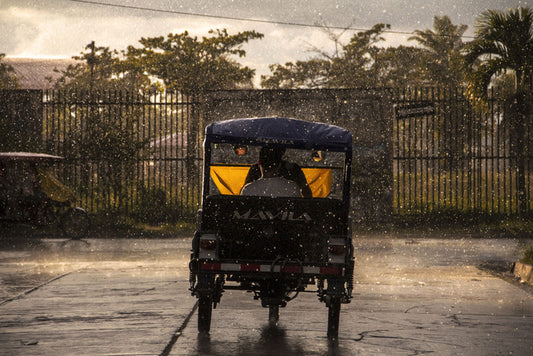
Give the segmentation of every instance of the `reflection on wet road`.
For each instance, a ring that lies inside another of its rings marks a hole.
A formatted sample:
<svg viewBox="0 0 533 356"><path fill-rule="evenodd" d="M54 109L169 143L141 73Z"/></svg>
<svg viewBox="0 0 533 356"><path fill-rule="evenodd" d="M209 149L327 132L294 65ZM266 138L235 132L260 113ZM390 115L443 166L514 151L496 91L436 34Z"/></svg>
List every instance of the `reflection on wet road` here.
<svg viewBox="0 0 533 356"><path fill-rule="evenodd" d="M532 354L533 298L531 293L479 269L479 265L487 262L504 265L516 260L525 242L511 239L453 239L388 236L373 237L361 236L354 240L356 250L355 293L352 303L342 306L340 337L338 345L329 344L326 335L327 308L319 302L312 288L281 309L279 327L268 327L268 313L250 293L227 290L213 313L212 330L208 337L199 336L196 329L195 299L188 290L189 239L163 239L155 240L133 239L90 239L86 241L43 240L0 250L0 303L0 348L9 355L192 355L334 355L382 354L403 355L429 353L444 355L467 354Z"/></svg>

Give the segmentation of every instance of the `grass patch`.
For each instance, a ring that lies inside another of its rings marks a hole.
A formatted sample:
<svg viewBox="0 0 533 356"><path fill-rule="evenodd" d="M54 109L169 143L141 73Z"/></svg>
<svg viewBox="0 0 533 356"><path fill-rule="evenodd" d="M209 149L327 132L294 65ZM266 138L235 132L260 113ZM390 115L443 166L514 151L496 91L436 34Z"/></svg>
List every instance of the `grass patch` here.
<svg viewBox="0 0 533 356"><path fill-rule="evenodd" d="M426 236L430 235L446 237L463 236L474 237L513 238L525 239L526 238L533 238L533 219L515 216L483 214L476 211L466 213L450 209L448 210L435 211L424 214L400 215L395 215L388 223L370 223L356 224L352 227L355 233L381 233L402 234Z"/></svg>
<svg viewBox="0 0 533 356"><path fill-rule="evenodd" d="M181 219L171 223L167 222L163 223L148 223L127 216L111 214L91 216L91 230L89 234L92 237L111 238L109 237L148 238L192 237L195 229L195 223L194 219Z"/></svg>

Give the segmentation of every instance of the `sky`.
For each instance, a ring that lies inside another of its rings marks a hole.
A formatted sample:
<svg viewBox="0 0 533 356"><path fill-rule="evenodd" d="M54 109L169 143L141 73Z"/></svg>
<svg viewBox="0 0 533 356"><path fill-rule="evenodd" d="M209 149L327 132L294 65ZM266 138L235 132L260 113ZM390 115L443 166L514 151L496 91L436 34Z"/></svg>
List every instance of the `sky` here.
<svg viewBox="0 0 533 356"><path fill-rule="evenodd" d="M533 6L533 0L298 0L82 0L0 0L0 52L9 57L42 58L69 58L82 52L88 43L95 41L96 45L123 51L129 45L140 47L139 40L143 37L165 36L171 33L181 33L186 30L192 35L207 36L210 29L226 28L230 34L248 30L255 30L266 35L262 40L254 40L243 47L248 54L238 62L257 70L256 80L263 74L269 74L269 64L308 59L316 54L317 49L331 53L334 49L332 41L325 30L315 25L325 25L333 27L332 31L346 43L357 30L369 29L376 23L391 24L391 31L401 33L387 33L385 45L416 44L408 39L414 30L432 29L434 16L449 16L454 24L467 24L469 28L465 35L473 37L475 20L486 9L505 10L519 6ZM342 30L348 27L356 30ZM472 39L466 36L465 41Z"/></svg>

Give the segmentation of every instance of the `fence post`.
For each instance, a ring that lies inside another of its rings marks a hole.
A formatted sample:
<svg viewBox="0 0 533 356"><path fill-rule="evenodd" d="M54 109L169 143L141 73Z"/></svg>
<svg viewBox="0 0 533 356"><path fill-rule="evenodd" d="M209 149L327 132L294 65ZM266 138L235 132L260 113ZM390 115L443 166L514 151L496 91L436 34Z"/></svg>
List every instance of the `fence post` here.
<svg viewBox="0 0 533 356"><path fill-rule="evenodd" d="M526 130L527 108L528 104L526 100L526 96L524 92L519 92L511 98L511 100L508 106L511 134L511 146L514 152L512 153L516 160L517 184L516 196L518 205L518 214L522 216L527 213L528 209L527 193L526 188L526 156L527 158L525 139Z"/></svg>

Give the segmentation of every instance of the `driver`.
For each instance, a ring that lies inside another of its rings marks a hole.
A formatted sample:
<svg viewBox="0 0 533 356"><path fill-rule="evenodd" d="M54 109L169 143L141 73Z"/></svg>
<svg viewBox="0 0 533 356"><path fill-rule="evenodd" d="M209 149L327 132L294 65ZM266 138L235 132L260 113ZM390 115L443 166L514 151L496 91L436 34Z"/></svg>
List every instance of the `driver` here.
<svg viewBox="0 0 533 356"><path fill-rule="evenodd" d="M294 163L290 163L282 159L285 149L279 148L271 148L263 147L260 152L259 157L259 162L251 167L245 180L245 185L241 191L241 195L254 195L280 197L284 196L299 197L312 197L312 193L304 174L300 167Z"/></svg>

